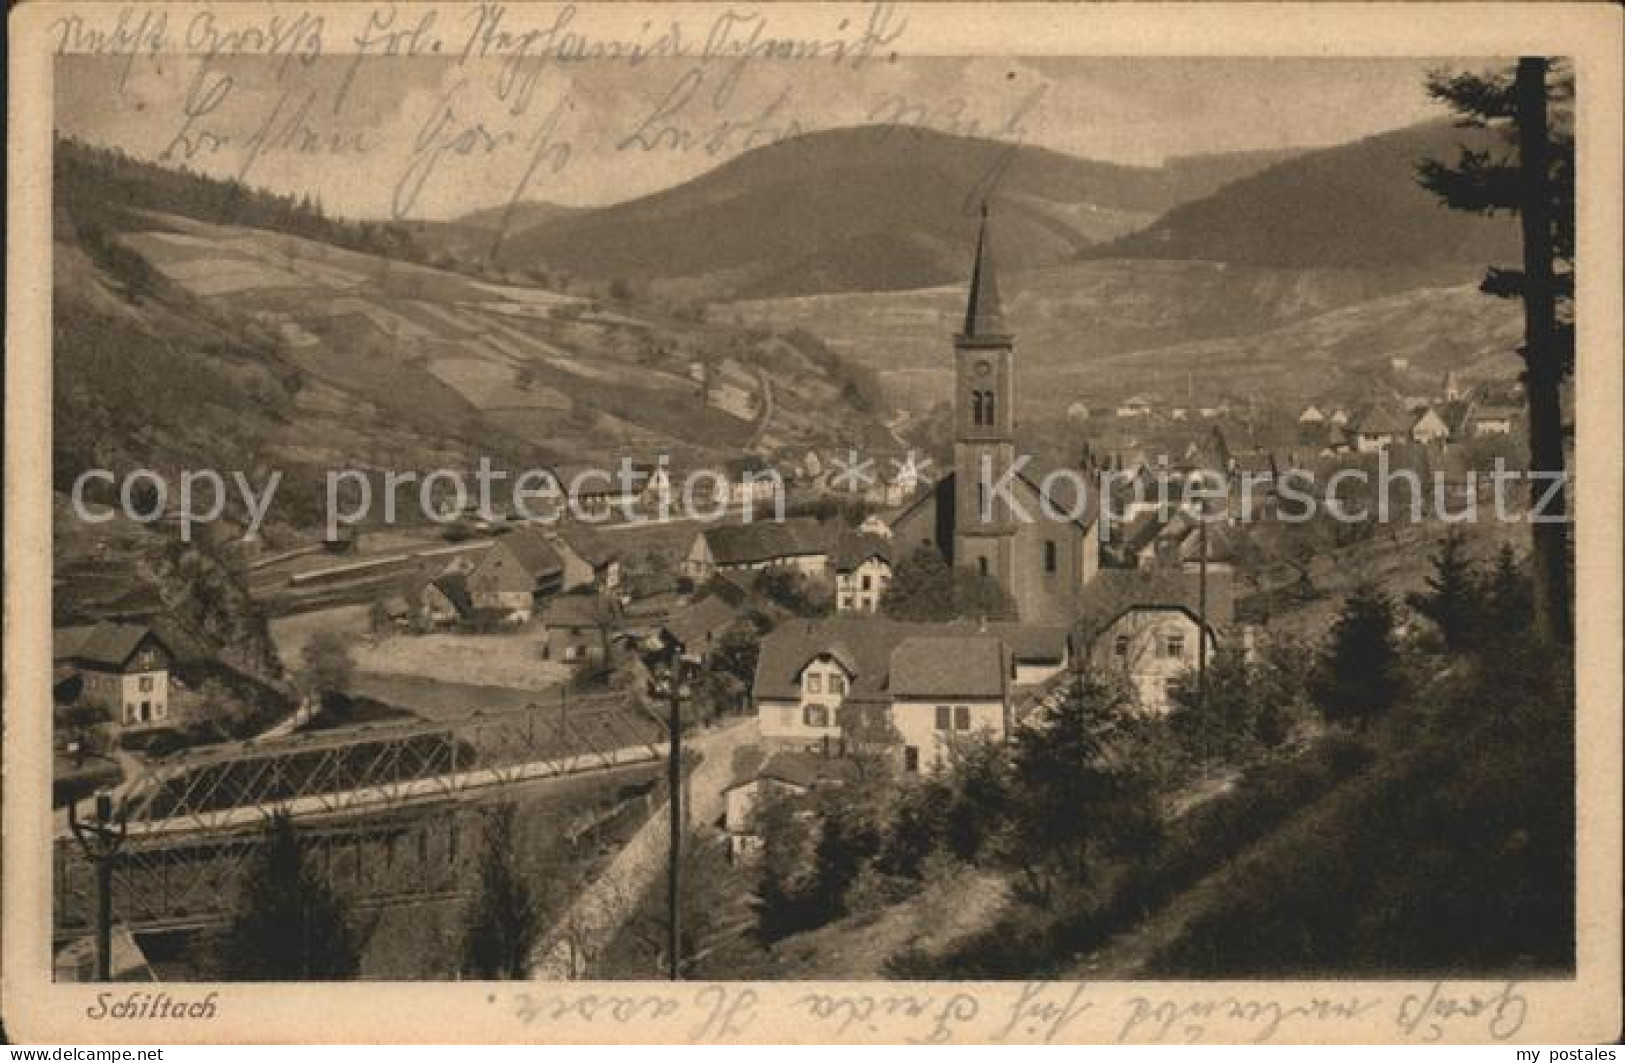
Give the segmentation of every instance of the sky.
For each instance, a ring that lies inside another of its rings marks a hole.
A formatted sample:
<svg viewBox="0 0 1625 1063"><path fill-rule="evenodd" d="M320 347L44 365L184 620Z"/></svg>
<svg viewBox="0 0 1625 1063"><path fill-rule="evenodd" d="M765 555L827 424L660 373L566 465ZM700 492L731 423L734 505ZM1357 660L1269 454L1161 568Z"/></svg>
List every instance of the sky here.
<svg viewBox="0 0 1625 1063"><path fill-rule="evenodd" d="M903 57L842 64L819 60L724 63L682 59L516 63L497 59L350 57L187 57L60 56L55 81L57 131L146 158L318 198L329 212L356 218L444 219L522 198L575 206L604 205L668 188L782 136L836 127L900 120L951 133L994 136L1096 160L1153 167L1169 156L1251 149L1326 146L1445 115L1422 89L1428 69L1477 64L1436 59L1026 58Z"/></svg>

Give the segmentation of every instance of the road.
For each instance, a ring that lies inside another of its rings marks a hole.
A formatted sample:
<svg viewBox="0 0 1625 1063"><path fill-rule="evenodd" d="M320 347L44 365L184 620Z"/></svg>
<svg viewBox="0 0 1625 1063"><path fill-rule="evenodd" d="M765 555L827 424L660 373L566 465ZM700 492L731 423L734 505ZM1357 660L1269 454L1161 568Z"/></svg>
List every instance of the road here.
<svg viewBox="0 0 1625 1063"><path fill-rule="evenodd" d="M584 974L585 961L598 953L636 909L644 892L667 867L670 826L666 808L662 805L614 858L601 876L586 887L548 934L544 935L533 959L531 978L539 980L568 980ZM755 717L736 720L684 742L704 756L688 780L687 820L691 824L710 823L723 814L725 789L732 780L734 750L759 741Z"/></svg>

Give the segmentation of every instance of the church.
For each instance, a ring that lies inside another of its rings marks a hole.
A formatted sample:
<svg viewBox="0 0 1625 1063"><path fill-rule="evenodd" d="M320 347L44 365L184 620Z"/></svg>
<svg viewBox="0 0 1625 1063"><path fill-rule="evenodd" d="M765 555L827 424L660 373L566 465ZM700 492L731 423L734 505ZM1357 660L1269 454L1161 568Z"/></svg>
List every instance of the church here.
<svg viewBox="0 0 1625 1063"><path fill-rule="evenodd" d="M971 567L995 579L1015 602L1022 623L1063 624L1070 620L1078 593L1095 577L1099 564L1098 501L1092 490L1082 499L1075 498L1076 480L1068 476L1046 480L1030 464L1022 469L1009 492L1019 506L1020 514L995 488L1016 461L1017 362L1014 337L1004 319L996 275L987 207L983 205L963 330L954 338L954 469L892 519L895 544L904 555L919 545L934 546L951 566ZM1050 506L1040 506L1040 484L1049 490Z"/></svg>

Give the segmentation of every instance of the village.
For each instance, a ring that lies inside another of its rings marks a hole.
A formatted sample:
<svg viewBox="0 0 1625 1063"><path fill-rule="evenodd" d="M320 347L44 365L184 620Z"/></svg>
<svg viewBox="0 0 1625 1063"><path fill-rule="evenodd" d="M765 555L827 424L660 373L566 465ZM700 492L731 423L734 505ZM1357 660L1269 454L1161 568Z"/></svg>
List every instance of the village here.
<svg viewBox="0 0 1625 1063"><path fill-rule="evenodd" d="M1016 493L1038 519L1018 519L1017 506L987 498L981 470L1011 468L1023 441L1013 402L1020 366L1015 329L1001 302L988 218L984 215L962 324L950 352L956 384L950 445L918 451L899 435L895 451L780 446L704 469L706 520L672 514L674 487L687 474L663 460L621 454L634 476L559 465L553 482L575 486L570 505L520 513L465 508L419 528L344 526L340 534L274 550L217 532L223 563L240 574L283 670L197 656L195 634L132 617L59 627L55 637L58 807L101 789L127 795L189 777L198 758L290 757L313 738L367 743L379 725L463 727L473 713L550 720L563 738L531 749L536 757L587 757L613 773L633 757L647 772L573 816L621 825L584 866L608 874L657 824L654 768L673 723L696 739L686 768L690 824L724 849L736 883L747 883L778 819L763 808L872 784L875 770L900 784L957 771L968 749L1017 743L1089 675L1115 676L1127 692L1126 711L1157 721L1177 714L1196 677L1266 656L1298 600L1327 594L1311 584L1314 557L1328 545L1353 548L1376 532L1311 523L1315 535L1276 524L1276 486L1295 472L1320 483L1339 469L1368 468L1374 455L1445 483L1459 503L1498 457L1516 459L1521 395L1505 380L1422 380L1400 359L1375 394L1327 397L1295 411L1237 398L1175 405L1152 393L1067 410L1069 454L1046 448L1047 463L1107 490L1040 507L1039 490L1057 481L1034 466L1014 478ZM656 883L647 872L615 885L626 896L563 969L612 952ZM309 779L300 787L239 799L269 808L328 792L386 804L400 772L356 781ZM483 802L506 785L506 768L554 778L585 768L479 755L475 763L495 774L468 799ZM1431 543L1443 501L1426 495L1414 526L1380 533ZM571 720L607 712L622 738L585 741ZM373 972L419 975L418 960L395 960ZM1182 798L1186 802L1224 791L1223 777ZM584 872L577 903L604 887ZM217 797L201 811L230 813L233 798Z"/></svg>

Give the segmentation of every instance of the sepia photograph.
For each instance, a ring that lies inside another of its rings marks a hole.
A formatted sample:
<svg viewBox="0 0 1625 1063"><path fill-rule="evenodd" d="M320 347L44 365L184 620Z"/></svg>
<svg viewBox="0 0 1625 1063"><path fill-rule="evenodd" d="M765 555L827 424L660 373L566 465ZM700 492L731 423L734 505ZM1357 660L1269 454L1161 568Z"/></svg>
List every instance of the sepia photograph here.
<svg viewBox="0 0 1625 1063"><path fill-rule="evenodd" d="M470 984L460 1028L419 1015L383 1039L1018 1040L1611 1041L1619 1023L1619 11L1554 4L1553 33L1467 33L1441 11L1358 48L1287 4L1268 48L1256 10L1221 49L1220 3L1183 21L1136 7L870 4L29 5L31 99L12 93L13 223L7 427L7 953L28 933L31 1009L61 1039L221 1039L238 984ZM618 1000L650 1024L603 1025L583 1000Z"/></svg>

